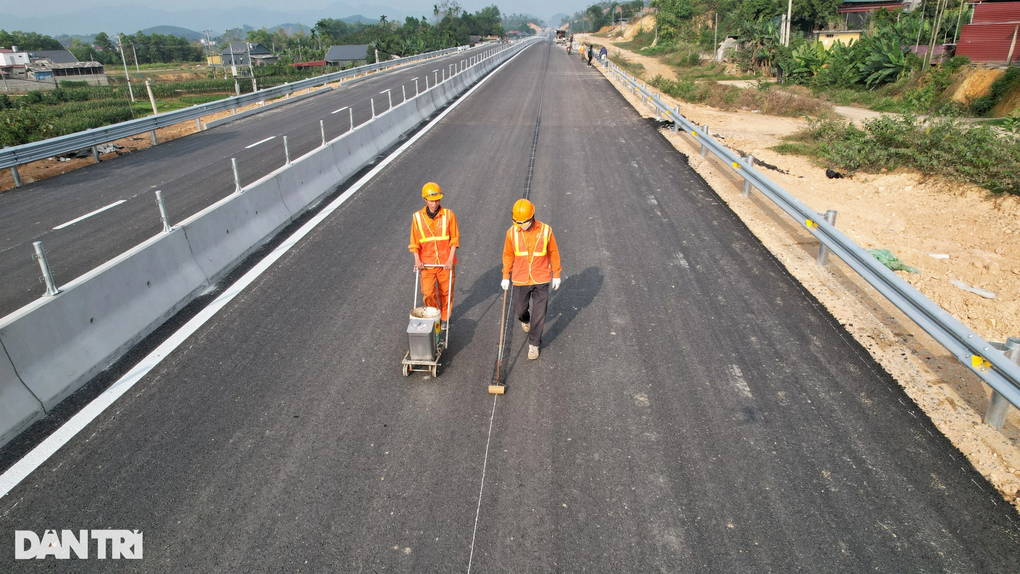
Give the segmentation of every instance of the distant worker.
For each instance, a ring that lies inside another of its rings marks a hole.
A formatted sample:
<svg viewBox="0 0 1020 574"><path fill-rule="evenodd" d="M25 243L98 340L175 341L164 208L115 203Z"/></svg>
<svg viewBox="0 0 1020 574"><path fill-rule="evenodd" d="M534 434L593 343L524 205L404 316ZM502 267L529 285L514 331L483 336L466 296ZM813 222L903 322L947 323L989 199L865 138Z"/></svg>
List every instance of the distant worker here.
<svg viewBox="0 0 1020 574"><path fill-rule="evenodd" d="M551 227L534 218L535 206L527 199L520 199L514 204L512 212L513 225L507 231L503 252L502 289L507 291L513 277L513 290L512 295L514 311L524 331L529 334L528 360L538 359L544 326L550 285L554 291L560 287L561 264L557 245Z"/></svg>
<svg viewBox="0 0 1020 574"><path fill-rule="evenodd" d="M457 261L455 253L459 246L459 231L455 215L451 210L441 207L440 202L443 196L440 186L432 181L423 185L422 194L426 204L424 208L413 213L409 249L414 257L415 269L421 272L420 279L424 305L439 308L441 312L441 329L447 330L452 299L452 289Z"/></svg>
<svg viewBox="0 0 1020 574"><path fill-rule="evenodd" d="M602 62L603 66L604 64L605 66L608 55L607 49L604 45L600 50L599 54L599 58Z"/></svg>
<svg viewBox="0 0 1020 574"><path fill-rule="evenodd" d="M587 64L590 68L592 65L592 61L594 53L594 46L590 45L588 49L587 58L588 61Z"/></svg>

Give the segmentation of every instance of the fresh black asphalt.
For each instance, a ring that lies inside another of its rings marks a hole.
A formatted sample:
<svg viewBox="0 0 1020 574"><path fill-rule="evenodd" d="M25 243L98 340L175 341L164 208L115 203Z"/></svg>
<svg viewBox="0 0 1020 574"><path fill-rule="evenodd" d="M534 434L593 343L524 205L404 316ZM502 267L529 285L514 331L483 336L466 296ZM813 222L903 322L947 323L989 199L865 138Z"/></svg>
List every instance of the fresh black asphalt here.
<svg viewBox="0 0 1020 574"><path fill-rule="evenodd" d="M332 91L179 139L169 141L97 165L93 165L0 194L0 296L0 316L4 316L46 293L37 262L32 259L34 241L43 241L49 264L58 286L66 283L159 233L163 229L153 191L162 190L171 224L177 224L236 190L230 158L237 158L242 186L254 181L285 164L283 137L287 135L290 157L294 160L321 145L323 120L327 141L338 136L371 119L373 103L377 114L387 111L390 99L398 105L406 93L409 98L419 89L433 86L450 64L501 46L483 46L362 78ZM52 229L122 199L127 202L58 231ZM246 147L270 137L275 138L252 148ZM133 137L141 141L151 138L145 133Z"/></svg>
<svg viewBox="0 0 1020 574"><path fill-rule="evenodd" d="M636 114L600 74L548 42L527 49L375 178L72 441L0 501L0 571L295 572L386 571L808 572L1015 572L1020 555L1018 516L839 324L773 258L654 128ZM412 260L406 248L411 212L421 207L420 186L437 180L460 223L462 237L450 341L439 377L399 375L413 288ZM541 359L527 361L523 332L514 325L507 349L506 395L489 395L499 339L501 248L513 201L527 193L556 234L563 255L564 285L552 295ZM13 531L115 527L145 532L143 561L13 561Z"/></svg>

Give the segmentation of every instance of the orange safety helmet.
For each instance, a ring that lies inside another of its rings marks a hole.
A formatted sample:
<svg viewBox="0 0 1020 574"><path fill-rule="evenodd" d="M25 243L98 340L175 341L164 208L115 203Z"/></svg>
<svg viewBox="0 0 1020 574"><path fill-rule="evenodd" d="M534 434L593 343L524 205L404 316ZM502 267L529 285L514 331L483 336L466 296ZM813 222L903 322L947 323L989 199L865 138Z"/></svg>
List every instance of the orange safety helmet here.
<svg viewBox="0 0 1020 574"><path fill-rule="evenodd" d="M443 196L440 186L436 183L432 182L427 182L422 189L422 197L427 200L432 201L440 200Z"/></svg>
<svg viewBox="0 0 1020 574"><path fill-rule="evenodd" d="M513 205L512 217L515 224L519 226L524 225L534 217L535 207L531 202L526 199L520 199Z"/></svg>

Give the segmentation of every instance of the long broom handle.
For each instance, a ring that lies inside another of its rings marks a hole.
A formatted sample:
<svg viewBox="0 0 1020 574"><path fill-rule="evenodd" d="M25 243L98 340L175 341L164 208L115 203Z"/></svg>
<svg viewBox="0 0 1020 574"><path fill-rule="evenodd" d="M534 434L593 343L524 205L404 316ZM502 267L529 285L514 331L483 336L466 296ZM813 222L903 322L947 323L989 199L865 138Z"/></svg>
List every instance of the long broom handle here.
<svg viewBox="0 0 1020 574"><path fill-rule="evenodd" d="M449 319L452 319L452 287L454 276L454 268L449 269L448 303L447 307L448 311L448 318L444 348L448 348L450 327L449 323ZM440 318L441 320L441 313Z"/></svg>
<svg viewBox="0 0 1020 574"><path fill-rule="evenodd" d="M504 290L503 302L502 305L501 328L501 334L498 354L496 379L497 385L500 381L501 371L501 363L504 345L505 329L507 290Z"/></svg>
<svg viewBox="0 0 1020 574"><path fill-rule="evenodd" d="M412 312L416 308L417 304L417 295L419 283L420 283L419 278L419 270L415 266L415 278L414 297L412 303Z"/></svg>

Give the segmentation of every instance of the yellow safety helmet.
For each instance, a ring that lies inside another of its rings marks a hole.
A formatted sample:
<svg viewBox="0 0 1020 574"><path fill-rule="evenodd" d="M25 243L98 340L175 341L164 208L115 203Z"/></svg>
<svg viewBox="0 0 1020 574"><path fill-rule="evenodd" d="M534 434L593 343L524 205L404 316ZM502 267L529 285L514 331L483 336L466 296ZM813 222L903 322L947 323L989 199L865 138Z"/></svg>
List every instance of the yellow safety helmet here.
<svg viewBox="0 0 1020 574"><path fill-rule="evenodd" d="M440 200L443 196L440 186L436 183L432 182L427 182L422 189L422 197L427 200L432 201Z"/></svg>
<svg viewBox="0 0 1020 574"><path fill-rule="evenodd" d="M531 202L525 199L520 199L514 204L513 208L512 217L515 224L519 226L524 225L534 217L535 207Z"/></svg>

